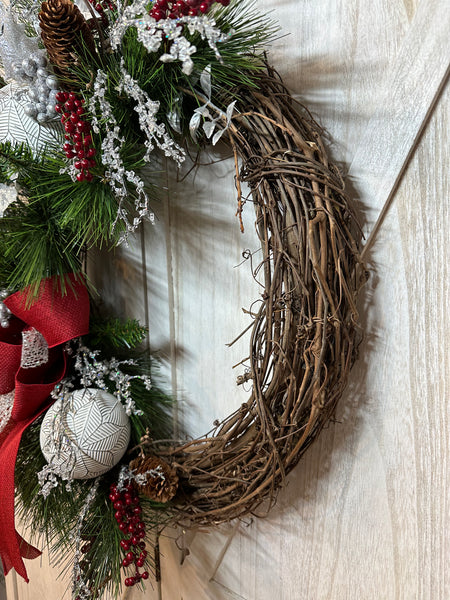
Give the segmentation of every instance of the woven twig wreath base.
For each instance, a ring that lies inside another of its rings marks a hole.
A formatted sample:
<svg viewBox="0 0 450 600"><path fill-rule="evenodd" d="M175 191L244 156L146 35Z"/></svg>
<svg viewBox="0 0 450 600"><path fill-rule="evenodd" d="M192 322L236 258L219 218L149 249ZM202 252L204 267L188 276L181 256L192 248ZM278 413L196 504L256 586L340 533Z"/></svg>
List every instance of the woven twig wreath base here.
<svg viewBox="0 0 450 600"><path fill-rule="evenodd" d="M175 502L177 510L175 520L204 525L215 524L254 512L263 501L273 502L284 479L332 415L345 387L354 360L359 336L356 298L365 276L358 250L359 229L345 194L339 170L329 162L322 142L320 129L307 112L299 107L274 72L270 68L257 89L240 90L239 115L234 118L229 137L237 161L239 156L241 167L236 181L240 200L240 182L249 183L256 213L256 224L262 248L265 291L251 331L250 369L245 379L253 383L250 399L209 434L182 445L160 448L158 453L174 467L180 480L180 490Z"/></svg>

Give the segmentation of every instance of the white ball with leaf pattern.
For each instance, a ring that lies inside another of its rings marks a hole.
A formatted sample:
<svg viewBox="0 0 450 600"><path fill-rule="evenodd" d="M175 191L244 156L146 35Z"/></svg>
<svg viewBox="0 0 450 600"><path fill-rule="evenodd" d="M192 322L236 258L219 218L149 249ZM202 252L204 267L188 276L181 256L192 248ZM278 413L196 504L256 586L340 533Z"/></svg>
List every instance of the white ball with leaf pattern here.
<svg viewBox="0 0 450 600"><path fill-rule="evenodd" d="M65 401L58 399L48 410L41 425L40 438L41 449L47 461L64 479L87 479L96 477L108 471L120 461L128 446L130 438L130 421L121 402L113 395L97 388L86 388L74 391Z"/></svg>

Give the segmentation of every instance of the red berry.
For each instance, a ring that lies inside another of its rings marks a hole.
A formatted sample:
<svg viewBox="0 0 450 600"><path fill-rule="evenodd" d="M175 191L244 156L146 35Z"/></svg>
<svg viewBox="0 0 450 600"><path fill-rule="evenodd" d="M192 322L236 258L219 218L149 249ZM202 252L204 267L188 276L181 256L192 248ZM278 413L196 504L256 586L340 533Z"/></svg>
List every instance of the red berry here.
<svg viewBox="0 0 450 600"><path fill-rule="evenodd" d="M134 579L132 578L126 578L125 581L125 586L130 587L134 585Z"/></svg>
<svg viewBox="0 0 450 600"><path fill-rule="evenodd" d="M82 101L79 99L75 99L74 102L75 107L77 108L82 106ZM114 488L114 491L117 491L117 488L115 484L112 484L109 489Z"/></svg>
<svg viewBox="0 0 450 600"><path fill-rule="evenodd" d="M56 104L55 107L55 111L58 113L62 113L62 109L63 111L61 104Z"/></svg>
<svg viewBox="0 0 450 600"><path fill-rule="evenodd" d="M165 13L161 10L157 9L153 9L150 13L151 16L157 21L161 20L165 18Z"/></svg>
<svg viewBox="0 0 450 600"><path fill-rule="evenodd" d="M74 108L74 104L73 101L69 100L67 100L64 105L64 110L67 112L72 112Z"/></svg>
<svg viewBox="0 0 450 600"><path fill-rule="evenodd" d="M147 580L149 576L149 575L148 571L144 571L141 575L141 578L145 580Z"/></svg>
<svg viewBox="0 0 450 600"><path fill-rule="evenodd" d="M69 152L68 150L65 154L68 159L71 159L75 157L75 155L73 151L71 149Z"/></svg>
<svg viewBox="0 0 450 600"><path fill-rule="evenodd" d="M146 535L144 530L141 530L137 532L137 536L140 538L144 538L145 536Z"/></svg>
<svg viewBox="0 0 450 600"><path fill-rule="evenodd" d="M70 120L74 123L78 123L80 119L79 115L76 113L72 113L70 116Z"/></svg>
<svg viewBox="0 0 450 600"><path fill-rule="evenodd" d="M122 566L125 568L129 566L130 564L130 563L125 557L122 561Z"/></svg>
<svg viewBox="0 0 450 600"><path fill-rule="evenodd" d="M120 510L124 508L124 506L122 502L121 501L117 501L114 503L114 507L116 510Z"/></svg>
<svg viewBox="0 0 450 600"><path fill-rule="evenodd" d="M198 14L198 9L196 8L191 8L188 13L189 16L197 16Z"/></svg>
<svg viewBox="0 0 450 600"><path fill-rule="evenodd" d="M83 115L85 111L83 106L78 106L80 107L76 108L76 113L78 116L82 116Z"/></svg>
<svg viewBox="0 0 450 600"><path fill-rule="evenodd" d="M143 567L144 565L144 560L140 558L135 561L135 565L138 567Z"/></svg>
<svg viewBox="0 0 450 600"><path fill-rule="evenodd" d="M96 154L96 150L94 148L90 148L87 153L87 158L93 158Z"/></svg>
<svg viewBox="0 0 450 600"><path fill-rule="evenodd" d="M82 166L82 165L80 160L76 160L74 163L75 168L79 170L81 170Z"/></svg>
<svg viewBox="0 0 450 600"><path fill-rule="evenodd" d="M85 152L82 148L81 150L77 151L77 157L81 159L85 158Z"/></svg>
<svg viewBox="0 0 450 600"><path fill-rule="evenodd" d="M141 542L140 541L139 546L141 549L145 549L146 546L145 542Z"/></svg>
<svg viewBox="0 0 450 600"><path fill-rule="evenodd" d="M115 512L115 518L118 522L123 520L124 515L123 511L119 510ZM80 163L80 167L76 167L79 168L87 168L87 164L83 164L88 162L85 160L87 159L82 159L81 161L77 161L77 163Z"/></svg>
<svg viewBox="0 0 450 600"><path fill-rule="evenodd" d="M103 8L100 3L95 6L95 10L100 13L102 13L104 9Z"/></svg>
<svg viewBox="0 0 450 600"><path fill-rule="evenodd" d="M68 95L68 100L73 101L77 99L77 97L75 93L71 92Z"/></svg>
<svg viewBox="0 0 450 600"><path fill-rule="evenodd" d="M67 123L66 121L64 128L67 133L71 133L74 131L75 127L69 120Z"/></svg>
<svg viewBox="0 0 450 600"><path fill-rule="evenodd" d="M131 542L133 546L137 546L139 542L139 538L135 535L134 534L131 538Z"/></svg>
<svg viewBox="0 0 450 600"><path fill-rule="evenodd" d="M126 539L124 539L120 541L120 545L124 550L128 551L130 547L130 541Z"/></svg>
<svg viewBox="0 0 450 600"><path fill-rule="evenodd" d="M89 160L85 158L81 160L82 167L85 169L88 169L89 167ZM124 512L122 511L118 511L117 510L116 515L120 512L121 518L123 518L124 514Z"/></svg>
<svg viewBox="0 0 450 600"><path fill-rule="evenodd" d="M84 181L85 177L84 173L82 170L81 172L77 174L76 179L80 182Z"/></svg>
<svg viewBox="0 0 450 600"><path fill-rule="evenodd" d="M83 142L85 146L89 146L92 142L92 139L90 135L86 135L84 138ZM125 493L125 497L126 499L126 495Z"/></svg>
<svg viewBox="0 0 450 600"><path fill-rule="evenodd" d="M71 143L69 142L65 142L67 143L64 143L63 147L64 151L67 151L72 150L73 147Z"/></svg>
<svg viewBox="0 0 450 600"><path fill-rule="evenodd" d="M67 97L67 94L64 92L59 92L56 94L56 98L57 102L61 103L66 101Z"/></svg>
<svg viewBox="0 0 450 600"><path fill-rule="evenodd" d="M86 181L91 182L93 179L93 175L88 171L85 172Z"/></svg>
<svg viewBox="0 0 450 600"><path fill-rule="evenodd" d="M140 515L142 513L142 509L141 506L137 506L134 508L134 512L136 515Z"/></svg>
<svg viewBox="0 0 450 600"><path fill-rule="evenodd" d="M135 559L136 558L134 553L132 552L128 552L126 555L126 559L130 561L134 561Z"/></svg>
<svg viewBox="0 0 450 600"><path fill-rule="evenodd" d="M89 168L92 168L96 166L96 161L92 159L90 159L89 162Z"/></svg>

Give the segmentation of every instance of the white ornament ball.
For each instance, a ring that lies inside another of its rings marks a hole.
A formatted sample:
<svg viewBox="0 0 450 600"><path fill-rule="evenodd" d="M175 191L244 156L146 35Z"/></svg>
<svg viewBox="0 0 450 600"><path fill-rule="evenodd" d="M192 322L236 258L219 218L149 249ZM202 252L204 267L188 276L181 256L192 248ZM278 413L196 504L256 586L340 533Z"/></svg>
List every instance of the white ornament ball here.
<svg viewBox="0 0 450 600"><path fill-rule="evenodd" d="M63 477L77 479L87 479L96 477L108 471L120 461L128 446L130 438L130 421L121 402L110 393L94 388L75 390L63 406L60 398L51 406L45 415L41 426L40 443L42 451L47 461L60 472Z"/></svg>

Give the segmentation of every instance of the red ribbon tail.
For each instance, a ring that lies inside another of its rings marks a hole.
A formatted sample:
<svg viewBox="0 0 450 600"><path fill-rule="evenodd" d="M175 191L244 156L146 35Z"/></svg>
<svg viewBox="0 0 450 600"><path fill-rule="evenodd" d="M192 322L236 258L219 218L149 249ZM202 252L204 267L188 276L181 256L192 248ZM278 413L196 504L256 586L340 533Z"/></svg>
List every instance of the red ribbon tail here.
<svg viewBox="0 0 450 600"><path fill-rule="evenodd" d="M12 567L28 582L27 574L23 558L35 558L41 554L38 550L24 541L15 529L14 498L14 470L17 453L23 431L34 420L35 416L28 420L15 424L10 430L0 449L0 473L2 504L0 512L0 549L5 575Z"/></svg>
<svg viewBox="0 0 450 600"><path fill-rule="evenodd" d="M24 540L16 530L16 535L17 543L19 547L20 554L22 558L30 559L34 559L39 557L42 553L42 552ZM19 575L28 583L29 581L26 570L26 569L22 559L20 565L17 561L14 565L9 558L9 556L2 557L3 568L5 576L13 567Z"/></svg>

